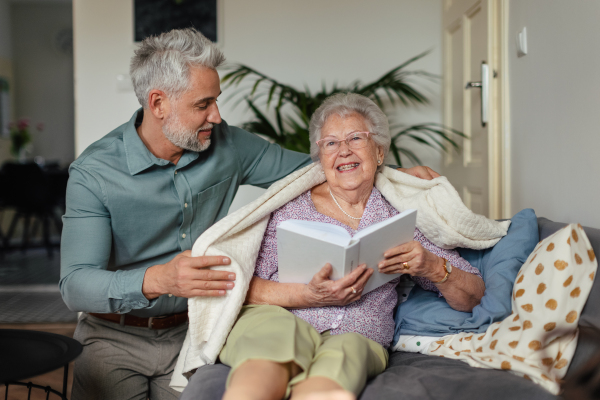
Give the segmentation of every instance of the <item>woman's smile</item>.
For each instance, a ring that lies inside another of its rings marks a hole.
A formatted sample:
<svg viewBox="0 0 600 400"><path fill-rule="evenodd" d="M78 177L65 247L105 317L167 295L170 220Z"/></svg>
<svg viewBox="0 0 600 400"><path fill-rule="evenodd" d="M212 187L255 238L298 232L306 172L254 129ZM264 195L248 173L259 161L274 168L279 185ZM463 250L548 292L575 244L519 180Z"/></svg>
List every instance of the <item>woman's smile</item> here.
<svg viewBox="0 0 600 400"><path fill-rule="evenodd" d="M357 169L360 164L361 163L355 162L351 162L353 163L346 163L338 165L336 169L340 172L344 173L354 171Z"/></svg>

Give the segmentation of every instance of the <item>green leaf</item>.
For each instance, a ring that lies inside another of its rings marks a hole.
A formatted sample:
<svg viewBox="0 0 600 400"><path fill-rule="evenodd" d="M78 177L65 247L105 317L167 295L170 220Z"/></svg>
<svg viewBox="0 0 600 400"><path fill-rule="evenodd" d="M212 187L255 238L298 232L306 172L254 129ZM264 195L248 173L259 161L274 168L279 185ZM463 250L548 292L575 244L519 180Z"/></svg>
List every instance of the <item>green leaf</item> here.
<svg viewBox="0 0 600 400"><path fill-rule="evenodd" d="M439 82L440 76L421 70L408 70L409 66L427 55L431 51L426 51L411 58L383 74L374 81L364 84L358 78L347 85L340 85L335 81L329 89L325 81L321 81L319 91L312 93L307 83L303 85L303 90L299 90L290 85L284 84L246 65L238 64L229 67L222 79L223 87L231 90L226 101L234 101L234 107L242 102L246 103L253 115L253 119L243 124L244 128L263 135L282 146L296 151L309 152L310 143L308 130L311 116L327 97L337 93L355 92L369 97L387 114L399 108L428 105L430 100L420 87L421 83ZM398 165L402 166L403 159L416 164L421 162L414 152L401 144L407 140L442 151L459 147L456 137L467 138L462 132L438 123L424 123L405 127L395 125L390 128L394 132L390 152Z"/></svg>

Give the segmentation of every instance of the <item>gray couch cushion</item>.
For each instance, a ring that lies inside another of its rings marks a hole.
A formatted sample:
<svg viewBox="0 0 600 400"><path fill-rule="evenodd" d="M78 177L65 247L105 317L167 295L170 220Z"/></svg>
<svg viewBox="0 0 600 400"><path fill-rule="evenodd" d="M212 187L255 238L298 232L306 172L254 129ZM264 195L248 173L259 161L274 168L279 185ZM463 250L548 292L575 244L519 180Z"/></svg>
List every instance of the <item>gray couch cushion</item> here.
<svg viewBox="0 0 600 400"><path fill-rule="evenodd" d="M461 361L415 353L396 352L391 355L389 365L385 372L370 381L361 395L359 400L422 400L429 399L442 400L495 399L502 400L506 399L517 400L548 400L557 398L541 387L530 381L504 371L474 368Z"/></svg>
<svg viewBox="0 0 600 400"><path fill-rule="evenodd" d="M200 367L190 379L188 384L182 394L179 400L208 400L221 399L225 391L225 386L230 367L220 363Z"/></svg>

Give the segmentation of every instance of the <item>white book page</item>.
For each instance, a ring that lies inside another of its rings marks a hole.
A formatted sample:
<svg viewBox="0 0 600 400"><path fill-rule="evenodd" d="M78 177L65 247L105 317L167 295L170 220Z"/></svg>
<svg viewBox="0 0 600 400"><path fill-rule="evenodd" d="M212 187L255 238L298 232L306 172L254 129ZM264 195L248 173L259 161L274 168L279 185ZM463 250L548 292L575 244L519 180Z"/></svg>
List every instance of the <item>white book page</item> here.
<svg viewBox="0 0 600 400"><path fill-rule="evenodd" d="M374 272L364 288L363 293L366 293L393 279L400 274L385 274L379 272L377 264L384 259L383 253L391 248L413 240L417 210L408 210L396 216L369 227L361 231L359 264L366 263L368 268L372 268Z"/></svg>
<svg viewBox="0 0 600 400"><path fill-rule="evenodd" d="M349 245L352 238L348 232L343 228L335 225L315 221L293 220L286 220L279 225L278 228L283 229L330 243L340 246L345 247Z"/></svg>
<svg viewBox="0 0 600 400"><path fill-rule="evenodd" d="M353 240L357 240L357 241L373 232L374 232L383 227L392 224L398 220L401 219L414 212L416 210L409 209L395 216L379 222L361 230L354 235Z"/></svg>

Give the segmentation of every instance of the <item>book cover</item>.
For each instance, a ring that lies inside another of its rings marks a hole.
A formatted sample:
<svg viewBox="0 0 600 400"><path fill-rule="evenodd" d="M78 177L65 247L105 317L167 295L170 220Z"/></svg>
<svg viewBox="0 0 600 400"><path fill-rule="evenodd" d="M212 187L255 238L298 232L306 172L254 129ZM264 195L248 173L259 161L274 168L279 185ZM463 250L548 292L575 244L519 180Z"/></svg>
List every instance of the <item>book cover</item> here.
<svg viewBox="0 0 600 400"><path fill-rule="evenodd" d="M374 270L362 293L366 293L399 276L401 274L383 274L378 272L377 264L384 259L383 253L393 247L413 240L417 210L406 210L398 215L370 226L356 233L353 238L344 228L335 225L314 221L292 220L284 221L277 228L279 282L308 284L312 278L326 263L330 263L333 268L331 279L336 280L348 274L359 265L364 263Z"/></svg>

